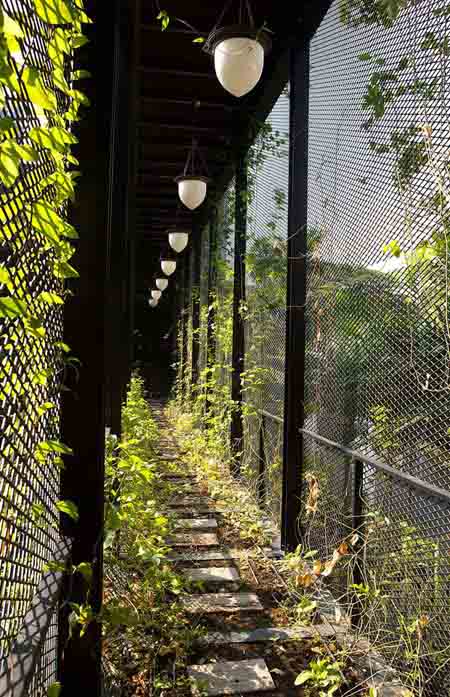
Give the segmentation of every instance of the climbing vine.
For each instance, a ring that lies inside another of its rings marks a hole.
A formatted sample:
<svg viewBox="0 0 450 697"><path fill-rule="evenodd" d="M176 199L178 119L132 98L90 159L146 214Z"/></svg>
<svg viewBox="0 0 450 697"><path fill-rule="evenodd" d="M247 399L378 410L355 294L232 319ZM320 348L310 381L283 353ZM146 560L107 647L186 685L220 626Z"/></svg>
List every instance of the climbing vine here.
<svg viewBox="0 0 450 697"><path fill-rule="evenodd" d="M2 347L0 355L0 405L7 416L0 459L6 468L14 452L26 460L30 473L39 466L49 472L56 472L64 466L63 457L72 455L72 449L59 440L59 395L64 390L67 371L79 371L79 362L61 338L62 308L69 293L65 281L79 275L71 263L78 233L68 221L69 208L75 199L79 163L70 150L78 142L73 126L82 116L82 108L89 105L89 100L78 87L79 81L89 77L89 72L75 69L74 52L88 41L83 32L83 25L91 22L84 10L82 0L32 0L17 5L3 3L0 7L0 328ZM3 510L0 525L1 537L7 540L1 551L6 559L21 527L28 526L29 539L35 539L33 529L44 530L58 526L57 511L78 521L78 510L73 502L55 498L49 505L55 508L51 512L37 495L25 524L14 507ZM93 613L87 605L73 608L75 620L84 627ZM81 563L70 572L81 575L89 587L92 571L88 563ZM62 689L58 682L48 688L49 696L56 697ZM24 428L33 430L31 440L25 437ZM49 558L46 569L58 566ZM10 638L18 630L11 625ZM34 450L29 453L30 441Z"/></svg>

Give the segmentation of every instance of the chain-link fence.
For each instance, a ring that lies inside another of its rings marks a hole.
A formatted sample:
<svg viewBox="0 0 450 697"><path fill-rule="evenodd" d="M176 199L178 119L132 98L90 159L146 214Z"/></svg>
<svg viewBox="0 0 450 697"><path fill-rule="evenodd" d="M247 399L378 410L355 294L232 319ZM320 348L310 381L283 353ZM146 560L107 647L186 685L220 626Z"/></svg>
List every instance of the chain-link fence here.
<svg viewBox="0 0 450 697"><path fill-rule="evenodd" d="M375 4L334 2L311 43L308 178L308 260L306 321L305 464L309 478L300 524L305 545L317 550L322 560L331 560L356 526L360 535L359 585L353 588L365 635L399 664L411 685L416 668L428 679L423 695L448 695L449 613L450 566L449 561L450 515L445 496L434 498L426 488L427 484L450 490L449 446L450 395L449 391L448 224L448 157L450 142L448 127L448 13L441 1L400 4L404 9ZM370 463L372 459L426 483L425 490ZM345 448L369 458L358 462Z"/></svg>
<svg viewBox="0 0 450 697"><path fill-rule="evenodd" d="M289 169L289 90L287 86L274 106L265 123L259 125L259 134L248 155L248 201L246 269L246 305L243 309L245 320L245 370L243 379L245 404L244 473L254 484L260 503L279 526L280 504L281 504L283 419L284 404L286 300L287 264L287 212Z"/></svg>

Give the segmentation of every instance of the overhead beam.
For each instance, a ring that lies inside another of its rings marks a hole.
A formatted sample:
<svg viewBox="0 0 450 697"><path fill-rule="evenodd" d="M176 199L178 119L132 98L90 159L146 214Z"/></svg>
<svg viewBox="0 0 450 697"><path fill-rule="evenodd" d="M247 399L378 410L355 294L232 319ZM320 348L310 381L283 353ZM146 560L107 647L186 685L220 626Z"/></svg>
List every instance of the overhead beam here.
<svg viewBox="0 0 450 697"><path fill-rule="evenodd" d="M151 127L157 129L186 130L194 133L217 133L219 138L223 140L224 136L219 124L218 126L199 126L194 123L166 123L153 121L141 120L137 124L137 128L144 128Z"/></svg>
<svg viewBox="0 0 450 697"><path fill-rule="evenodd" d="M161 103L176 106L189 106L194 107L197 101L199 104L199 109L210 109L212 110L217 109L223 111L235 111L239 106L217 101L218 102L207 101L192 99L184 99L153 96L151 97L141 97L141 103L146 104Z"/></svg>
<svg viewBox="0 0 450 697"><path fill-rule="evenodd" d="M184 77L204 79L212 80L216 80L216 76L211 72L194 71L179 69L166 68L152 67L140 66L138 71L147 74L151 74L166 75L176 77Z"/></svg>

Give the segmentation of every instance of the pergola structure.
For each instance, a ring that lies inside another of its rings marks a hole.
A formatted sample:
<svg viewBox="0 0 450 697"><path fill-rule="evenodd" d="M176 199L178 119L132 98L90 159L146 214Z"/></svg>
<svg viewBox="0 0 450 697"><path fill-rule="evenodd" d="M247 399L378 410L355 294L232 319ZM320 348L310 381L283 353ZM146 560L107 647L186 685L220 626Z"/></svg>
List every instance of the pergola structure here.
<svg viewBox="0 0 450 697"><path fill-rule="evenodd" d="M286 221L281 253L285 283L282 307L269 307L269 318L277 317L271 341L284 348L268 365L279 392L280 416L255 407L261 417L256 435L259 475L267 476L267 419L276 424L281 442L278 502L282 549L293 550L299 542L301 517L309 517L304 474L320 460L320 488L331 502L322 526L332 539L339 514L348 529L361 529L366 512L380 509L386 521L399 511L418 525L409 537L434 541L433 598L438 597L448 580L449 489L448 460L448 306L444 300L449 277L434 224L436 196L429 176L422 171L432 139L448 155L448 137L440 109L429 109L435 125L409 121L425 91L428 59L434 82L445 72L437 61L448 58L448 43L424 37L415 66L423 80L402 84L409 65L408 33L402 24L387 35L404 5L414 14L414 27L425 27L421 3L309 0L297 4L260 0L253 3L255 26L269 29L272 43L259 84L243 98L225 92L215 76L212 58L195 39L209 36L224 8L224 2L168 0L167 6L141 0L86 0L86 10L94 22L85 29L90 40L77 55L77 67L93 73L85 88L92 105L74 129L80 141L74 150L83 171L68 215L79 232L74 262L80 277L67 279L68 296L58 330L78 361L66 375L60 404L60 439L74 448L69 463L57 476L60 499L76 504L80 520L62 516L58 559L65 560L70 547L72 563L92 562L94 574L89 597L95 613L102 605L105 430L120 435L121 410L132 365L139 363L152 390L166 396L173 377L171 366L176 348L185 380L196 385L200 370L200 294L201 261L211 261L213 255L200 246L204 229L214 230L217 210L233 180L232 347L230 354L231 440L238 475L244 430L242 380L247 339L241 312L247 285L258 285L245 271L249 219L247 152L288 84L289 97L286 157L289 172L284 194ZM45 574L39 583L40 595L24 618L19 650L2 660L0 696L26 697L32 683L61 587L61 572ZM102 695L100 624L91 623L84 642L67 644L69 607L59 615L57 665L62 667L63 696ZM193 138L198 142L209 178L207 200L193 213L180 203L175 178L183 172ZM177 256L177 269L156 311L148 310L149 292L173 227L190 232L189 248ZM370 129L381 120L393 98L389 82L398 83L399 116L370 142ZM403 227L403 195L410 183L417 210ZM18 407L0 409L5 424L23 417L21 393ZM11 226L10 200L2 187L2 224ZM29 488L27 459L23 457L16 490ZM204 355L214 342L212 314L207 313ZM361 15L342 30L338 12L361 11ZM438 7L432 19L444 34L447 12ZM395 177L381 155L397 156L401 166ZM35 426L28 443L31 452L44 436ZM0 463L17 466L10 450L0 451ZM311 161L324 196L312 192ZM83 603L83 584L75 579L72 597ZM203 303L207 308L213 270L210 263ZM354 570L353 583L362 582L362 553ZM423 262L424 250L433 256L429 266L410 267ZM438 628L436 642L447 640L448 628ZM16 0L7 0L9 12L20 15ZM390 224L401 242L385 237ZM161 27L160 12L168 12L168 26ZM421 566L419 545L410 556ZM180 323L181 347L176 345L176 323ZM318 82L311 110L311 81ZM10 522L0 505L0 525ZM395 64L391 72L380 70L389 60ZM321 30L312 60L310 47ZM265 479L257 494L266 499ZM393 254L388 271L384 266L388 252ZM373 33L361 39L361 26ZM218 238L207 237L213 251ZM395 546L395 534L383 539ZM7 500L0 485L0 504ZM401 600L410 603L411 590Z"/></svg>

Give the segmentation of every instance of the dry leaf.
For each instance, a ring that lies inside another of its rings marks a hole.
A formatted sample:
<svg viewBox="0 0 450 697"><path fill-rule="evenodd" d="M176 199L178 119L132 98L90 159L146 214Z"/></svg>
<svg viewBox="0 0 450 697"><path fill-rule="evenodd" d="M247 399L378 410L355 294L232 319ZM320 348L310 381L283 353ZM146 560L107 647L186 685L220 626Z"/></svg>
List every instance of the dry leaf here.
<svg viewBox="0 0 450 697"><path fill-rule="evenodd" d="M306 482L307 480L309 486L308 497L306 503L306 509L307 515L317 513L319 494L319 483L317 477L312 473L307 473L305 476Z"/></svg>
<svg viewBox="0 0 450 697"><path fill-rule="evenodd" d="M313 571L315 575L320 575L321 571L322 571L323 565L321 561L320 560L316 560L318 561L315 561L313 567Z"/></svg>

